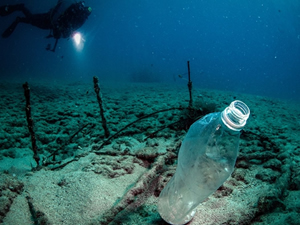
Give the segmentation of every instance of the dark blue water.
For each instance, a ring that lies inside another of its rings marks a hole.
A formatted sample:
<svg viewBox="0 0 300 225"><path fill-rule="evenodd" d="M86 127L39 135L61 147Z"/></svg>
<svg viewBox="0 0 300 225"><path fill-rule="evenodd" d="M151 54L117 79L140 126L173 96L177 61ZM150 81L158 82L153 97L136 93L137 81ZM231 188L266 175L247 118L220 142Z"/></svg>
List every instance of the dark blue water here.
<svg viewBox="0 0 300 225"><path fill-rule="evenodd" d="M39 29L26 24L20 24L8 39L0 39L1 78L12 80L30 81L35 80L46 80L56 82L61 80L91 82L94 75L98 76L100 80L116 80L121 81L187 83L184 79L178 77L179 73L186 79L187 61L190 60L192 80L195 87L234 91L287 99L300 100L300 2L296 0L267 0L263 1L229 0L162 0L158 1L148 0L108 0L104 1L92 0L87 0L85 5L90 5L93 10L89 20L79 29L85 40L82 51L77 50L72 40L60 39L55 53L44 50L48 43L54 45L54 39L46 39L48 31ZM56 0L48 1L24 0L25 5L35 13L46 12L56 4ZM10 24L19 13L0 18L1 33ZM1 4L10 3L19 3L20 1L1 0Z"/></svg>

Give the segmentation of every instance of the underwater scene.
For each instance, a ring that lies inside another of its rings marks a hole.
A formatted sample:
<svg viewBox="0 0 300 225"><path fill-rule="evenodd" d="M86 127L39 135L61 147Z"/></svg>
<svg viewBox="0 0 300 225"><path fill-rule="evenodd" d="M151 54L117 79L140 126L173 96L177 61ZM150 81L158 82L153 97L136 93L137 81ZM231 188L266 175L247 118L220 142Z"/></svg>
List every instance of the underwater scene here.
<svg viewBox="0 0 300 225"><path fill-rule="evenodd" d="M166 225L170 224L209 225L300 225L300 2L296 0L159 0L103 0L50 0L46 1L28 0L1 0L0 7L0 174L0 224L11 225Z"/></svg>

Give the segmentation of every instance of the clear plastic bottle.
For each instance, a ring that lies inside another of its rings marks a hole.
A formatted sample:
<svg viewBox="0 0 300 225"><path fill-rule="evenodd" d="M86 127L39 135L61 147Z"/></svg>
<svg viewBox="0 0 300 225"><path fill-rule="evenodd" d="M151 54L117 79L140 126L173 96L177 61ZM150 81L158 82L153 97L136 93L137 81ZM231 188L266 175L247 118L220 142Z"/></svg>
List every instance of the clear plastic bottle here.
<svg viewBox="0 0 300 225"><path fill-rule="evenodd" d="M179 153L178 160L178 164L174 175L160 194L158 202L158 210L162 218L167 222L171 224L178 225L184 224L190 221L193 217L196 211L196 207L219 188L228 178L233 171L237 156L239 143L240 131L245 125L250 113L248 106L244 103L238 100L232 102L223 112L213 113L209 114L195 122L190 128L182 143Z"/></svg>

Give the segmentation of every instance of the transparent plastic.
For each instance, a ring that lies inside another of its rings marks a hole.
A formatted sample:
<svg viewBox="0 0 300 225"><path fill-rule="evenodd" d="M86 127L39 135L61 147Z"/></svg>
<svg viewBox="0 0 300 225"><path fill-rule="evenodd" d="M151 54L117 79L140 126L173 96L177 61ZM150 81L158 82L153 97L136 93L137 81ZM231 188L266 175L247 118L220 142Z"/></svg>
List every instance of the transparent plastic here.
<svg viewBox="0 0 300 225"><path fill-rule="evenodd" d="M196 211L196 207L219 188L228 178L233 171L238 152L240 131L245 125L250 113L248 106L244 103L238 100L231 103L223 112L213 113L209 114L192 124L186 136L183 141L179 151L178 162L175 174L167 184L160 194L158 202L158 210L162 218L167 222L171 224L178 225L184 224L190 221L193 217Z"/></svg>

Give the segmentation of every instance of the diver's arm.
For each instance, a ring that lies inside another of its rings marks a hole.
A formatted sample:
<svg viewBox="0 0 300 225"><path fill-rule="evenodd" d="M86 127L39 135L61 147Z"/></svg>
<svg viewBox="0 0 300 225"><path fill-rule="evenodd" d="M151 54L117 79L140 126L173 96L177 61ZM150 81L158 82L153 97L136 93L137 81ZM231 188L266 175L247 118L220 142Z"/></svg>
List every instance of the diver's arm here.
<svg viewBox="0 0 300 225"><path fill-rule="evenodd" d="M58 39L55 39L55 43L53 48L51 50L51 44L48 44L46 48L47 52L48 51L56 52L55 51L58 41Z"/></svg>
<svg viewBox="0 0 300 225"><path fill-rule="evenodd" d="M56 47L58 42L58 39L54 39L56 40L53 48L53 49L50 51L55 52Z"/></svg>

